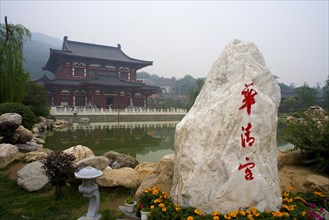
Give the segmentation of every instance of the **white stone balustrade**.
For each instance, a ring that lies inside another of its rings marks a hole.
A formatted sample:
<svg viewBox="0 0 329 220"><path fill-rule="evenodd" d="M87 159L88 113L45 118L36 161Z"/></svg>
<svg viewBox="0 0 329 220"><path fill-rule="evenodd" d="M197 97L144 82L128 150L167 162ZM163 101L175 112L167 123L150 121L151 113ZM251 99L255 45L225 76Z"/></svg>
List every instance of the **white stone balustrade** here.
<svg viewBox="0 0 329 220"><path fill-rule="evenodd" d="M84 108L77 108L77 107L72 110L68 107L52 107L50 111L50 114L55 116L58 115L72 115L76 114L81 115L131 115L184 115L187 113L187 109L177 108L160 109L140 108L136 108L114 109L110 109L112 108L106 109L101 108L99 109L82 107Z"/></svg>

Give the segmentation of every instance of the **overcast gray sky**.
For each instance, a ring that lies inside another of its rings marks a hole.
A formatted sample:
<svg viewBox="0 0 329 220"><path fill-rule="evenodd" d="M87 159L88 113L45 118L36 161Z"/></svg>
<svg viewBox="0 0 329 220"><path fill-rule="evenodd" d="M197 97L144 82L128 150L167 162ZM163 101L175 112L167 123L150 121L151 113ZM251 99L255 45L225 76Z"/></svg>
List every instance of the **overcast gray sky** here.
<svg viewBox="0 0 329 220"><path fill-rule="evenodd" d="M67 35L70 40L114 46L120 43L124 52L134 58L154 61L153 66L141 69L144 71L166 77L173 77L180 78L187 74L197 77L206 77L212 65L229 42L236 38L242 40L251 41L255 43L262 53L268 66L273 74L279 76L279 82L301 84L305 82L313 86L328 79L328 1L218 1L32 1L0 0L0 11L1 23L5 22L3 17L7 15L9 23L25 25L32 32L40 32L61 39Z"/></svg>

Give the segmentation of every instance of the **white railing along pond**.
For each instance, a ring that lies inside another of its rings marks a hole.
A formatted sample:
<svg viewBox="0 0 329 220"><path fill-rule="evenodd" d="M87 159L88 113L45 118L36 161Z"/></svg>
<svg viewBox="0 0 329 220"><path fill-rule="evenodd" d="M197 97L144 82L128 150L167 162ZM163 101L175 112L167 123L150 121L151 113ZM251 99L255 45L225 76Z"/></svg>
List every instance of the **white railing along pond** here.
<svg viewBox="0 0 329 220"><path fill-rule="evenodd" d="M176 108L160 109L140 108L136 108L114 109L110 109L112 108L107 109L99 108L101 109L95 108L88 108L84 107L80 108L58 107L51 107L50 114L55 116L58 115L75 115L73 114L82 115L119 115L117 114L124 115L184 115L187 113L187 109Z"/></svg>

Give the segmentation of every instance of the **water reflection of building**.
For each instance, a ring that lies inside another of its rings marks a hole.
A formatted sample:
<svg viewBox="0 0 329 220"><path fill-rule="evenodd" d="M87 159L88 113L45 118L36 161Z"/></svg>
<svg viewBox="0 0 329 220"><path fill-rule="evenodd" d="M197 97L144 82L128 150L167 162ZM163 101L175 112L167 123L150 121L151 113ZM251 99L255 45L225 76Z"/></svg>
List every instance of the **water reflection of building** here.
<svg viewBox="0 0 329 220"><path fill-rule="evenodd" d="M75 130L80 129L87 130L102 129L123 128L146 128L167 127L171 127L175 128L178 121L154 121L144 122L136 121L134 122L94 122L86 124L80 123L73 123L72 125L72 129Z"/></svg>
<svg viewBox="0 0 329 220"><path fill-rule="evenodd" d="M103 123L91 123L86 125L78 124L73 124L72 128L64 132L54 132L52 136L47 137L45 146L56 151L62 150L79 144L86 146L92 149L96 155L101 155L108 151L116 151L130 155L136 158L136 155L144 155L148 153L163 150L172 150L173 148L175 126L179 122L175 121L168 121L166 122L137 122Z"/></svg>

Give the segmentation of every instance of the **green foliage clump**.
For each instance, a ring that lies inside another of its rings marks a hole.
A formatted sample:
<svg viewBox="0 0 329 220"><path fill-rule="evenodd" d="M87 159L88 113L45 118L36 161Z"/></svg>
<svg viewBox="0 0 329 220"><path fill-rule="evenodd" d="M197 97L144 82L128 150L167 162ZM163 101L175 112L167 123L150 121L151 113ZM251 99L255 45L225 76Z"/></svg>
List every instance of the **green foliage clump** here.
<svg viewBox="0 0 329 220"><path fill-rule="evenodd" d="M21 115L22 117L22 125L26 128L30 130L36 121L36 117L35 115L31 110L31 109L24 105L19 103L1 103L0 106L0 115L4 114L5 113L16 113Z"/></svg>
<svg viewBox="0 0 329 220"><path fill-rule="evenodd" d="M305 112L300 114L300 117L295 117L291 116L286 118L285 124L287 125L285 139L294 145L296 149L301 150L304 158L303 163L314 166L319 172L329 173L329 117L323 109L319 107L315 108L311 108Z"/></svg>
<svg viewBox="0 0 329 220"><path fill-rule="evenodd" d="M46 90L43 86L39 85L32 81L28 81L26 85L26 95L23 101L23 104L31 108L31 109L35 114L37 116L48 116L49 114L49 108L47 99Z"/></svg>
<svg viewBox="0 0 329 220"><path fill-rule="evenodd" d="M52 185L55 186L55 195L57 198L60 197L63 188L72 177L73 179L73 175L76 170L75 166L74 165L75 156L71 154L67 154L63 152L59 152L55 153L52 153L46 157L43 161L41 161L43 164L42 168L44 169L45 173L49 180Z"/></svg>
<svg viewBox="0 0 329 220"><path fill-rule="evenodd" d="M25 84L29 78L28 74L24 72L23 61L23 42L30 39L31 35L30 31L22 25L16 25L7 23L7 17L5 17L5 24L0 24L0 86L0 103L7 102L12 102L21 103L25 95Z"/></svg>

